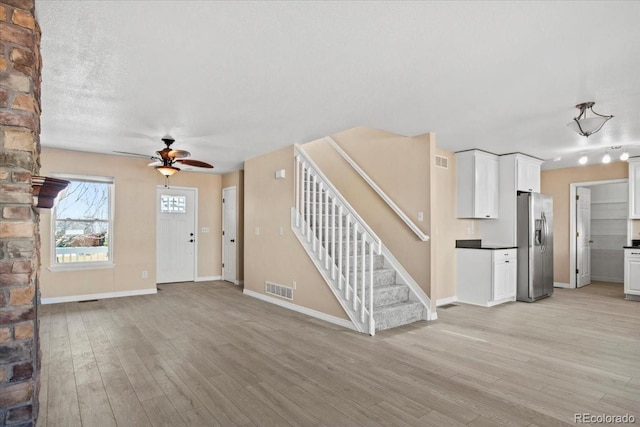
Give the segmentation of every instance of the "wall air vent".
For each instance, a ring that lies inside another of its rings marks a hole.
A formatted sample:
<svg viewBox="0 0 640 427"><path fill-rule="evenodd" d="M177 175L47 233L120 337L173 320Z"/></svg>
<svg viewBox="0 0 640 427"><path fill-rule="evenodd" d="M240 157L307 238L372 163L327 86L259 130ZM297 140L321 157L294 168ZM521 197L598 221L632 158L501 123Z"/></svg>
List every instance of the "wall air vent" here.
<svg viewBox="0 0 640 427"><path fill-rule="evenodd" d="M435 163L437 167L442 167L440 168L448 169L448 158L443 156L436 155L435 158Z"/></svg>
<svg viewBox="0 0 640 427"><path fill-rule="evenodd" d="M270 282L265 282L265 293L276 296L290 300L293 300L293 288L286 286Z"/></svg>

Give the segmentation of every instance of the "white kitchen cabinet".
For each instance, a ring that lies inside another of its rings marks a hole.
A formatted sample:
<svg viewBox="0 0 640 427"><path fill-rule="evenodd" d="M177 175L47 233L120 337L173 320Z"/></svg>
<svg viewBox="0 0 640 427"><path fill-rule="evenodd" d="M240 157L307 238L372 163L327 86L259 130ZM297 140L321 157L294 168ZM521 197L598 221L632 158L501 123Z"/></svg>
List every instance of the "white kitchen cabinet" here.
<svg viewBox="0 0 640 427"><path fill-rule="evenodd" d="M487 307L510 301L515 301L517 280L517 252L516 248L500 249L475 249L460 248L456 249L457 257L457 301Z"/></svg>
<svg viewBox="0 0 640 427"><path fill-rule="evenodd" d="M488 219L497 218L499 202L498 197L499 169L498 156L479 150L470 150L456 153L457 187L457 218L481 218Z"/></svg>
<svg viewBox="0 0 640 427"><path fill-rule="evenodd" d="M534 192L540 192L540 173L542 161L537 159L520 154L515 154L516 180L516 187L517 191Z"/></svg>
<svg viewBox="0 0 640 427"><path fill-rule="evenodd" d="M626 248L625 251L624 284L624 293L627 295L633 295L640 296L640 249L630 249Z"/></svg>
<svg viewBox="0 0 640 427"><path fill-rule="evenodd" d="M640 157L634 157L629 159L629 176L628 180L629 198L629 218L634 219L640 219Z"/></svg>
<svg viewBox="0 0 640 427"><path fill-rule="evenodd" d="M540 192L540 172L542 160L520 153L513 153L499 156L499 175L500 179L498 187L500 204L497 219L493 221L486 221L480 228L480 236L482 241L496 245L517 246L517 204L516 200L518 191Z"/></svg>

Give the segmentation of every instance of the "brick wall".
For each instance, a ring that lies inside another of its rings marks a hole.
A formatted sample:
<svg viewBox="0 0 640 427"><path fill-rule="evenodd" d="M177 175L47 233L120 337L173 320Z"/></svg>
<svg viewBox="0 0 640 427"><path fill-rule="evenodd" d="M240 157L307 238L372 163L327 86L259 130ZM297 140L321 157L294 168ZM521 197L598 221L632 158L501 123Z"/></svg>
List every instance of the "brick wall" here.
<svg viewBox="0 0 640 427"><path fill-rule="evenodd" d="M39 236L38 213L32 208L31 177L39 172L40 94L40 30L34 18L34 0L0 0L0 425L21 426L35 425L38 412L39 370L39 348L37 315L39 263Z"/></svg>

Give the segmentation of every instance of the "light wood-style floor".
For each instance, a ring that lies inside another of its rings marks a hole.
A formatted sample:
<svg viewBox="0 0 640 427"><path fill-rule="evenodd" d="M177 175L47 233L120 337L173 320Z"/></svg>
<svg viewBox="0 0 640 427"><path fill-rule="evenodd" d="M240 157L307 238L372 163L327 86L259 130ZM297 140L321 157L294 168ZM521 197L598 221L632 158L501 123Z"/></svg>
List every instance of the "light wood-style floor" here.
<svg viewBox="0 0 640 427"><path fill-rule="evenodd" d="M229 426L314 425L337 426L539 426L574 425L574 413L618 415L633 414L640 424L640 302L623 301L621 284L594 284L578 290L557 289L553 297L534 303L509 303L489 309L459 304L438 310L439 321L414 324L368 337L242 295L241 288L222 282L161 285L157 295L41 306L41 329L43 368L39 426Z"/></svg>

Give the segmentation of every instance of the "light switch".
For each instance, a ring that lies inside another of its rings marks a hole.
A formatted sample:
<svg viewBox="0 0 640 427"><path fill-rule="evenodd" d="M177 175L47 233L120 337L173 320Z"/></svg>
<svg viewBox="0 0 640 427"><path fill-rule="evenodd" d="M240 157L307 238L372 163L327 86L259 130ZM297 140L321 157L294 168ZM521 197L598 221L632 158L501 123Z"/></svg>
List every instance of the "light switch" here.
<svg viewBox="0 0 640 427"><path fill-rule="evenodd" d="M259 235L260 233L260 228L256 226L255 229L255 235Z"/></svg>
<svg viewBox="0 0 640 427"><path fill-rule="evenodd" d="M284 179L285 177L285 169L282 169L275 172L275 178L278 179Z"/></svg>
<svg viewBox="0 0 640 427"><path fill-rule="evenodd" d="M204 233L209 233L210 231L209 227L202 227L201 232Z"/></svg>

